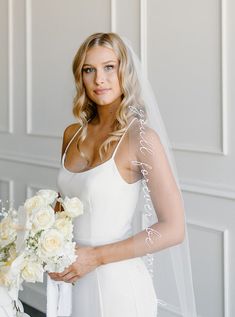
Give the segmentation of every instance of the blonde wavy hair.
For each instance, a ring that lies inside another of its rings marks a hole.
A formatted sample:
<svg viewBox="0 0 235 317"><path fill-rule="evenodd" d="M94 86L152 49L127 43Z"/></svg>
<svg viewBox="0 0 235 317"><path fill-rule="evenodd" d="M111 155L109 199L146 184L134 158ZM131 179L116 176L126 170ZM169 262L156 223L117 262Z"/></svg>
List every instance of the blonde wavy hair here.
<svg viewBox="0 0 235 317"><path fill-rule="evenodd" d="M130 117L133 116L133 112L130 111L129 107L134 106L145 112L145 108L140 97L140 85L131 56L125 44L118 34L114 33L94 33L87 38L80 46L74 58L72 66L76 89L76 94L73 101L73 113L77 120L80 127L82 127L79 133L77 147L82 157L84 157L89 163L89 160L86 156L80 149L80 144L83 142L87 135L88 121L94 118L97 114L96 105L93 101L88 98L83 83L82 74L82 70L87 51L91 48L97 46L102 46L113 50L119 61L118 76L122 94L122 100L116 114L116 119L114 123L114 130L108 135L110 135L101 145L99 149L99 156L103 162L103 154L106 154L110 146L111 142L117 141L126 129Z"/></svg>

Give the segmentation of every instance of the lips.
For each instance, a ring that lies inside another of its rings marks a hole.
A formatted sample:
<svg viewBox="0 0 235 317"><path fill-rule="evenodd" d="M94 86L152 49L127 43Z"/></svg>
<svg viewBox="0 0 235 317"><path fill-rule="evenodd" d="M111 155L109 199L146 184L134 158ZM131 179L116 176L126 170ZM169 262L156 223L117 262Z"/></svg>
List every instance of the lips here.
<svg viewBox="0 0 235 317"><path fill-rule="evenodd" d="M98 95L101 95L106 93L112 89L97 89L93 91Z"/></svg>

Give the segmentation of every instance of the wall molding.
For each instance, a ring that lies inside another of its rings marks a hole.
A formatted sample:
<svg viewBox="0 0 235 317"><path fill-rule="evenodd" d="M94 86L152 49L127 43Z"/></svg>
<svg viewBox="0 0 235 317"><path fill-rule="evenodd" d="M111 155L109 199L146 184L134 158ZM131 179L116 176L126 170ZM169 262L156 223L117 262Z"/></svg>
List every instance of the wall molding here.
<svg viewBox="0 0 235 317"><path fill-rule="evenodd" d="M45 167L53 168L57 169L61 166L57 159L55 160L50 158L33 155L23 155L18 153L10 152L0 152L0 160L4 160L23 164L27 164Z"/></svg>
<svg viewBox="0 0 235 317"><path fill-rule="evenodd" d="M169 312L172 314L172 313L176 316L182 317L186 316L184 315L180 312L178 307L175 306L168 303L167 302L167 307L163 305L159 305L158 307L159 311L162 310ZM197 317L204 317L202 316L198 314L197 313Z"/></svg>
<svg viewBox="0 0 235 317"><path fill-rule="evenodd" d="M180 179L180 187L183 192L187 192L197 194L205 195L224 199L228 199L235 200L235 189L222 184L216 184L209 182L202 181L196 180L192 180ZM10 152L0 152L0 160L2 160L19 163L20 164L28 164L32 165L45 167L59 169L61 165L59 161L49 158L30 155L23 155L18 153Z"/></svg>
<svg viewBox="0 0 235 317"><path fill-rule="evenodd" d="M5 129L0 128L0 133L7 134L11 134L14 132L13 129L13 0L9 0L7 1L8 5L7 7L8 15L8 31L7 29L8 44L7 49L8 47L8 60L7 64L8 70L8 93L7 91L8 99L8 127L9 128Z"/></svg>
<svg viewBox="0 0 235 317"><path fill-rule="evenodd" d="M8 0L8 57L8 75L9 81L8 100L9 104L8 117L8 124L9 126L8 131L11 135L14 131L13 130L13 0Z"/></svg>
<svg viewBox="0 0 235 317"><path fill-rule="evenodd" d="M221 134L220 138L221 142L221 149L210 147L200 147L188 144L170 142L172 143L172 147L175 151L179 151L210 154L224 156L228 155L228 96L227 71L228 67L227 54L228 56L227 49L227 27L226 23L227 19L227 0L220 0L220 44L220 51L221 55L220 60L219 67L221 71L220 82L221 94L221 98L220 102L221 106ZM141 13L140 20L141 56L141 60L147 75L147 0L140 0Z"/></svg>
<svg viewBox="0 0 235 317"><path fill-rule="evenodd" d="M227 9L226 5L228 0L220 0L220 44L221 42L220 49L220 63L219 67L221 72L220 81L221 101L220 99L221 109L221 137L220 135L221 143L221 148L220 150L207 147L199 147L187 144L180 144L174 143L173 149L178 151L203 153L207 154L220 155L224 156L228 155L228 89L227 78L228 78L227 74L228 64L227 59L228 53L227 46L228 48L227 41L227 27L226 23L227 19Z"/></svg>
<svg viewBox="0 0 235 317"><path fill-rule="evenodd" d="M117 9L116 4L117 6L116 0L110 0L110 16L111 22L110 20L111 28L110 26L111 32L117 32L117 26L116 19L117 13Z"/></svg>
<svg viewBox="0 0 235 317"><path fill-rule="evenodd" d="M228 154L223 151L224 150L219 151L217 148L207 147L198 147L192 144L187 144L171 142L172 144L172 149L175 151L179 151L197 153L201 153L206 154L224 156ZM223 132L222 134L224 135Z"/></svg>
<svg viewBox="0 0 235 317"><path fill-rule="evenodd" d="M229 233L228 229L222 226L216 225L208 225L201 222L195 221L188 221L187 224L197 227L200 227L204 229L217 231L218 232L222 233L223 253L223 294L224 312L223 316L225 317L229 317L230 316L229 311L230 302L229 301Z"/></svg>
<svg viewBox="0 0 235 317"><path fill-rule="evenodd" d="M163 310L171 313L172 315L172 312L175 316L184 317L182 313L181 313L179 308L178 307L167 302L166 305L164 305L158 304L158 310Z"/></svg>
<svg viewBox="0 0 235 317"><path fill-rule="evenodd" d="M12 179L5 177L0 177L0 183L3 182L1 183L6 183L8 187L9 198L8 199L12 204L13 202L13 207L14 205L14 181Z"/></svg>
<svg viewBox="0 0 235 317"><path fill-rule="evenodd" d="M32 63L32 1L30 0L26 0L25 10L25 14L26 20L25 19L26 41L26 134L32 136L36 136L53 139L57 139L61 137L59 135L38 133L33 131L33 126L32 117L33 113L32 108L33 110L32 97L32 74L33 70Z"/></svg>
<svg viewBox="0 0 235 317"><path fill-rule="evenodd" d="M224 199L228 199L235 200L235 188L232 188L225 185L220 184L216 184L203 181L195 180L182 180L181 178L180 182L180 186L182 190L182 191L197 194L205 195Z"/></svg>
<svg viewBox="0 0 235 317"><path fill-rule="evenodd" d="M31 4L31 0L26 0L26 6L25 4L26 13L25 11L26 22L25 20L26 26L26 130L27 134L31 134L32 130L32 48L31 50L32 44L32 17L31 10L32 12Z"/></svg>
<svg viewBox="0 0 235 317"><path fill-rule="evenodd" d="M227 60L228 52L228 45L227 36L228 32L227 23L227 0L221 0L220 5L221 13L220 15L221 19L220 23L221 31L221 82L221 91L222 99L221 97L222 111L222 151L223 155L228 155L228 130L229 132L228 125L228 73L227 75L228 69L228 58Z"/></svg>
<svg viewBox="0 0 235 317"><path fill-rule="evenodd" d="M229 273L228 275L229 269L229 249L228 230L224 227L216 225L211 225L209 226L204 224L200 222L192 221L187 221L187 224L190 225L197 227L200 227L209 231L209 230L213 230L222 233L223 247L223 273L222 271L223 277L223 287L224 293L223 291L224 297L223 295L224 311L224 317L229 317ZM177 316L183 317L183 316L178 307L167 303L166 307L165 305L159 305L159 310L163 309L161 310L167 311L176 315ZM200 315L197 316L200 317Z"/></svg>
<svg viewBox="0 0 235 317"><path fill-rule="evenodd" d="M147 54L147 1L145 0L140 0L140 55L141 63L143 68L144 74L145 72L146 77L148 77L148 73Z"/></svg>

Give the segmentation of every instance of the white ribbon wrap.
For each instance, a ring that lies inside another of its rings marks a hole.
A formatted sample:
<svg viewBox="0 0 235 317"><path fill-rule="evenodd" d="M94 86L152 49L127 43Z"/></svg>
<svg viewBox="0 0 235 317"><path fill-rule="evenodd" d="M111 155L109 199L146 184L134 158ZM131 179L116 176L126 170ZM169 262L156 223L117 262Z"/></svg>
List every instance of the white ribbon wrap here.
<svg viewBox="0 0 235 317"><path fill-rule="evenodd" d="M51 279L49 275L47 273L47 317L71 316L72 310L72 284L59 281L55 281Z"/></svg>

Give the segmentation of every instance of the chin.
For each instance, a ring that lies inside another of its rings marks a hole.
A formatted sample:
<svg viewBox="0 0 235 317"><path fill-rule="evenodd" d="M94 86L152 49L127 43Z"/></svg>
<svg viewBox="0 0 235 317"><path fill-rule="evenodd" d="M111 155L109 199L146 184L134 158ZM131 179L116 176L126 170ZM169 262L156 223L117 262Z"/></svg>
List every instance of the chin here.
<svg viewBox="0 0 235 317"><path fill-rule="evenodd" d="M115 103L116 99L112 100L106 100L100 101L100 100L96 102L97 105L102 106L109 105Z"/></svg>

